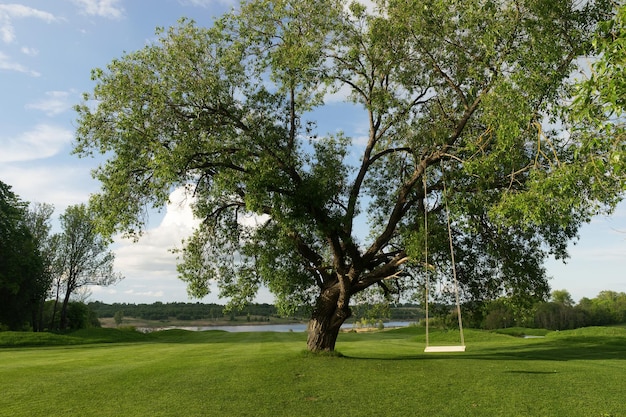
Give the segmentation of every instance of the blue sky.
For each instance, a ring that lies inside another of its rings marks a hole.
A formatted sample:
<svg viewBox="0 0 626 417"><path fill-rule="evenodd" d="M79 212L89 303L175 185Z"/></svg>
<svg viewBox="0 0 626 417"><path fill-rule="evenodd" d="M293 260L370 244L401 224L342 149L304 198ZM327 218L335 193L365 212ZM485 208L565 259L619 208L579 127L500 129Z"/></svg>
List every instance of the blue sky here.
<svg viewBox="0 0 626 417"><path fill-rule="evenodd" d="M13 191L26 201L51 203L56 207L55 220L69 205L87 201L89 194L98 191L98 184L90 177L90 170L100 162L94 159L79 159L69 154L74 134L76 116L71 107L80 102L82 93L94 89L89 73L93 68L102 67L125 52L139 49L152 40L156 26L170 27L183 16L192 18L202 25L210 25L213 19L232 8L236 2L229 0L37 0L9 2L0 1L0 179L13 187ZM116 254L116 268L127 278L114 287L92 289L91 300L138 303L189 301L184 284L176 278L175 258L167 249L177 246L195 224L182 194L175 193L167 210L152 217L147 235L136 244L118 239L114 247ZM575 300L585 297L593 297L601 290L626 291L626 204L622 204L612 217L599 217L583 228L580 241L571 247L571 258L566 265L555 261L547 264L552 288L569 290ZM358 119L341 117L353 124L339 127L356 136L364 133L357 124ZM330 127L339 114L336 110L319 113L320 122ZM263 291L258 301L272 302L271 296ZM214 293L202 301L218 301Z"/></svg>

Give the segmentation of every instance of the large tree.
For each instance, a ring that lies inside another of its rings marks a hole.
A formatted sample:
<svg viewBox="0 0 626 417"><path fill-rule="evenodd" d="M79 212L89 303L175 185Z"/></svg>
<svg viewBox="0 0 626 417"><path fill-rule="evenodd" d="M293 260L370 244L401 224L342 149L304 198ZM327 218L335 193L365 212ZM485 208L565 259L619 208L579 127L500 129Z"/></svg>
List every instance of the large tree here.
<svg viewBox="0 0 626 417"><path fill-rule="evenodd" d="M59 277L58 282L61 291L64 295L60 315L60 329L66 329L68 325L68 307L71 296L75 294L78 289L91 285L106 286L114 284L123 277L114 271L114 254L108 250L109 241L97 232L95 223L92 215L84 204L80 204L68 207L60 219L62 231L56 242L56 263L55 270ZM56 302L54 309L56 313Z"/></svg>
<svg viewBox="0 0 626 417"><path fill-rule="evenodd" d="M420 289L424 276L424 215L428 212L429 266L440 279L449 265L446 203L450 210L451 236L458 261L458 275L465 298L490 298L498 295L546 297L548 289L543 261L547 256L566 257L567 242L576 236L579 226L601 210L609 211L619 199L620 176L608 166L599 171L593 161L611 151L607 146L590 150L583 145L589 137L567 129L571 124L560 105L570 99L570 84L579 57L588 53L597 22L611 17L611 1L574 2L567 0L379 0L374 8L338 1L252 0L205 29L183 19L177 27L159 31L158 41L111 62L107 68L94 70L95 89L78 108L77 154L103 153L108 159L95 173L103 188L91 201L103 233L136 233L144 226L146 206L163 207L173 187L187 186L195 197L195 214L203 221L184 247L179 272L193 296L204 296L214 281L234 304L251 299L262 284L272 290L280 306L312 304L308 349L333 351L340 327L349 316L353 295L377 286L386 292ZM365 143L354 142L336 126L330 134L318 131L314 118L331 94L345 94L351 116L362 111ZM363 218L369 219L369 234L360 227ZM256 222L244 221L246 216L255 216Z"/></svg>
<svg viewBox="0 0 626 417"><path fill-rule="evenodd" d="M39 250L38 240L32 233L28 219L28 205L12 192L10 186L0 180L0 328L5 326L12 330L22 330L30 324L34 325L34 319L41 296L46 293L44 263Z"/></svg>

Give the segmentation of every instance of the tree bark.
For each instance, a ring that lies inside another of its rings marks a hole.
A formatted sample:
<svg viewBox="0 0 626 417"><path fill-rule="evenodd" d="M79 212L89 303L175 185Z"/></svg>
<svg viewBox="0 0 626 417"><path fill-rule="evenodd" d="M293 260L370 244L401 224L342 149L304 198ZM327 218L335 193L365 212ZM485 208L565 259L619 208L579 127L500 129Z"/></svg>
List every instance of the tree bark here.
<svg viewBox="0 0 626 417"><path fill-rule="evenodd" d="M59 281L57 281L56 288L55 301L53 307L52 316L50 325L50 329L55 329L55 322L58 304L59 302L59 297L60 285L61 285Z"/></svg>
<svg viewBox="0 0 626 417"><path fill-rule="evenodd" d="M334 351L337 338L342 325L351 315L351 311L348 297L340 297L340 292L338 288L334 287L329 289L323 290L317 300L316 305L308 325L308 332L307 349L313 352Z"/></svg>
<svg viewBox="0 0 626 417"><path fill-rule="evenodd" d="M66 330L68 325L67 306L68 308L69 301L70 299L71 293L68 289L64 298L61 310L60 321L60 330Z"/></svg>

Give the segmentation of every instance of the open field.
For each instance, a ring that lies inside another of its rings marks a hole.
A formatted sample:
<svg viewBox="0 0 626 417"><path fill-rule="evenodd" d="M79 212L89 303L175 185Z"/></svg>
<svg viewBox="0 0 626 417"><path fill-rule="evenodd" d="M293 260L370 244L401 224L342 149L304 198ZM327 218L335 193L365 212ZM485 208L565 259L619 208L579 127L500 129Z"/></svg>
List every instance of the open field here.
<svg viewBox="0 0 626 417"><path fill-rule="evenodd" d="M306 335L302 333L245 333L169 331L147 334L111 329L95 329L67 335L0 332L0 415L7 416L479 416L576 416L593 417L626 416L626 328L594 328L548 333L545 338L524 339L504 334L466 330L466 353L424 354L424 329L406 328L374 333L341 333L337 347L344 357L307 354L304 350ZM456 332L435 332L431 337L431 344L451 342L457 338Z"/></svg>

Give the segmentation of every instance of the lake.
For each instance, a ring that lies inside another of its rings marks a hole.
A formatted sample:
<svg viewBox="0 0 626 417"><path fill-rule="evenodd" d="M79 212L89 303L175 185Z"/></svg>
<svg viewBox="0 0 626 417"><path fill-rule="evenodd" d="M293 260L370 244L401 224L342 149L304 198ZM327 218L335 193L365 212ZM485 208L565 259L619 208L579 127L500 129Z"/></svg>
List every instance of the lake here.
<svg viewBox="0 0 626 417"><path fill-rule="evenodd" d="M261 324L253 325L214 326L172 326L156 328L138 328L139 331L145 332L174 329L180 329L194 331L199 331L218 330L230 332L304 332L307 328L307 324L303 323L293 323L291 324L271 324L265 325ZM385 322L384 324L385 328L400 327L406 327L414 322L401 321ZM355 326L351 323L342 325L342 329L350 329Z"/></svg>

